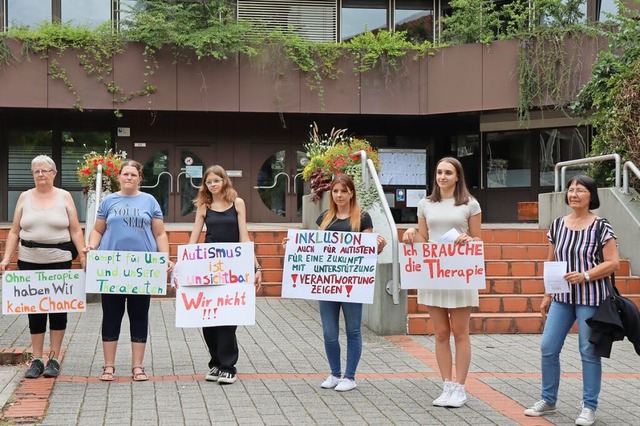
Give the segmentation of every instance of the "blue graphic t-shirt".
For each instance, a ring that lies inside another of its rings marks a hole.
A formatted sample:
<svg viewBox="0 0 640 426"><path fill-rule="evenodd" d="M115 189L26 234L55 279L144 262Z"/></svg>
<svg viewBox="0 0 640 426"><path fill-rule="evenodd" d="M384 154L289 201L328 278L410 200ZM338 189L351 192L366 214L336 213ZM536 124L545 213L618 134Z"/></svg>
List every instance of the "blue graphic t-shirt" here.
<svg viewBox="0 0 640 426"><path fill-rule="evenodd" d="M125 196L115 193L109 195L103 200L98 209L97 218L106 220L106 230L100 242L98 249L103 250L112 250L158 252L157 244L152 231L151 223L154 218L163 218L160 206L154 197L146 193L141 193L135 196Z"/></svg>

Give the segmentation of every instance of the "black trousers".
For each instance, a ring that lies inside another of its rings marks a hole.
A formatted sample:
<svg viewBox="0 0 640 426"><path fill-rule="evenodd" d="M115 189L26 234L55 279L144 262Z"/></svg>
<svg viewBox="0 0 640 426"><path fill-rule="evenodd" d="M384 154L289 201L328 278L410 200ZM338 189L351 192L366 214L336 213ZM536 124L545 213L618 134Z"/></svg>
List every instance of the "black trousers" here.
<svg viewBox="0 0 640 426"><path fill-rule="evenodd" d="M215 327L202 327L203 335L209 351L211 358L209 362L209 368L216 366L222 371L226 371L235 374L236 370L235 365L238 360L239 353L236 335L237 326L217 326Z"/></svg>
<svg viewBox="0 0 640 426"><path fill-rule="evenodd" d="M49 319L50 325L50 330L66 330L67 320L67 312L61 313L42 313L28 314L30 334L42 334L46 332L47 319ZM18 260L18 266L19 270L36 270L71 269L72 262L68 261L55 263L43 264L34 263Z"/></svg>

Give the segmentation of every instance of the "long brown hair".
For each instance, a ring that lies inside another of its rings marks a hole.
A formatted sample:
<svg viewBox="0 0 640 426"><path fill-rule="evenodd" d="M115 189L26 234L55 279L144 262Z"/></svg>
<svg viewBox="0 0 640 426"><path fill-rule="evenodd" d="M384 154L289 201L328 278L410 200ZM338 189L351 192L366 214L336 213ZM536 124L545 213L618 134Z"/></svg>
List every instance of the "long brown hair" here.
<svg viewBox="0 0 640 426"><path fill-rule="evenodd" d="M458 179L454 191L455 206L466 204L469 202L471 195L466 185L466 182L462 165L459 160L453 157L445 157L438 161L434 172L433 189L431 193L428 197L429 200L433 202L438 202L442 201L442 197L440 189L437 183L437 168L441 163L446 162L453 165Z"/></svg>
<svg viewBox="0 0 640 426"><path fill-rule="evenodd" d="M193 201L197 208L204 204L208 208L210 207L213 201L213 197L206 184L207 177L211 174L214 174L218 176L223 180L221 192L223 200L230 203L234 202L238 195L231 182L224 168L218 165L213 165L206 169L205 173L203 175L201 186L199 189L197 198Z"/></svg>
<svg viewBox="0 0 640 426"><path fill-rule="evenodd" d="M361 210L357 201L355 185L351 177L345 174L339 174L335 176L330 185L329 193L332 194L333 189L337 184L343 185L352 195L350 202L350 215L349 219L352 232L360 232L361 220ZM337 205L333 199L332 195L330 197L329 208L324 217L319 227L320 229L324 230L337 219Z"/></svg>

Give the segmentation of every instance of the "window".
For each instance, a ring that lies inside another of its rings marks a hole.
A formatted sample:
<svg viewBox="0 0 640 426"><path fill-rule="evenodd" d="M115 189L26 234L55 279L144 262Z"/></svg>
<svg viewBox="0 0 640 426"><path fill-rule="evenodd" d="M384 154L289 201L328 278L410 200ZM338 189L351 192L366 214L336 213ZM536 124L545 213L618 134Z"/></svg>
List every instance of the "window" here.
<svg viewBox="0 0 640 426"><path fill-rule="evenodd" d="M138 3L134 0L0 0L0 16L2 20L0 24L0 31L10 27L21 26L37 27L46 22L63 22L78 26L88 26L94 28L106 22L110 22L113 15L120 9L125 9Z"/></svg>
<svg viewBox="0 0 640 426"><path fill-rule="evenodd" d="M17 26L37 26L44 22L52 22L52 4L50 1L42 0L7 0L6 23L8 27Z"/></svg>
<svg viewBox="0 0 640 426"><path fill-rule="evenodd" d="M87 26L95 28L105 22L109 22L111 18L111 0L62 0L61 7L61 18L62 22L78 26Z"/></svg>
<svg viewBox="0 0 640 426"><path fill-rule="evenodd" d="M612 15L618 15L618 8L615 0L596 0L596 20L600 22L604 22L613 20Z"/></svg>
<svg viewBox="0 0 640 426"><path fill-rule="evenodd" d="M433 4L432 0L422 1L397 0L394 15L394 27L396 31L406 31L409 38L418 41L433 41L434 35L434 19Z"/></svg>
<svg viewBox="0 0 640 426"><path fill-rule="evenodd" d="M388 8L389 2L384 0L343 0L341 12L341 40L344 41L348 40L359 34L363 33L367 30L374 31L388 28Z"/></svg>
<svg viewBox="0 0 640 426"><path fill-rule="evenodd" d="M555 164L559 162L583 158L587 156L587 127L577 127L575 128L566 128L542 129L539 134L540 152L540 169L539 182L540 186L554 186L554 176ZM579 170L573 169L573 174L580 174Z"/></svg>
<svg viewBox="0 0 640 426"><path fill-rule="evenodd" d="M486 188L514 187L527 187L531 186L531 133L528 131L512 131L510 132L498 132L485 134L486 146Z"/></svg>

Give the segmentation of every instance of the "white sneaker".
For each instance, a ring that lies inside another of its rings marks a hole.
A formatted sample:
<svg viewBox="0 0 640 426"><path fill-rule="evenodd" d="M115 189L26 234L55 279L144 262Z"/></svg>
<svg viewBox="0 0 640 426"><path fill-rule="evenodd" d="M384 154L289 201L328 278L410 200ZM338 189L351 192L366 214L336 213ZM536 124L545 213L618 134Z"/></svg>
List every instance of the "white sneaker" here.
<svg viewBox="0 0 640 426"><path fill-rule="evenodd" d="M575 421L575 425L586 426L590 426L594 424L596 420L597 416L595 410L589 408L585 408L583 404L583 407L581 413Z"/></svg>
<svg viewBox="0 0 640 426"><path fill-rule="evenodd" d="M539 400L541 401L536 402L533 406L525 410L524 413L527 416L531 416L536 417L545 415L550 414L556 414L556 406L548 404L543 400Z"/></svg>
<svg viewBox="0 0 640 426"><path fill-rule="evenodd" d="M443 391L439 397L435 399L432 403L433 406L444 407L446 406L446 403L450 396L454 386L454 383L446 379L443 383Z"/></svg>
<svg viewBox="0 0 640 426"><path fill-rule="evenodd" d="M340 378L330 375L320 386L325 389L332 389L336 387L339 383L340 382Z"/></svg>
<svg viewBox="0 0 640 426"><path fill-rule="evenodd" d="M355 380L353 380L346 378L340 379L340 380L336 387L335 385L335 390L340 392L349 391L356 388L356 384Z"/></svg>
<svg viewBox="0 0 640 426"><path fill-rule="evenodd" d="M461 407L466 404L467 398L466 393L463 385L458 383L453 383L453 388L450 395L445 404L446 407L457 408Z"/></svg>

